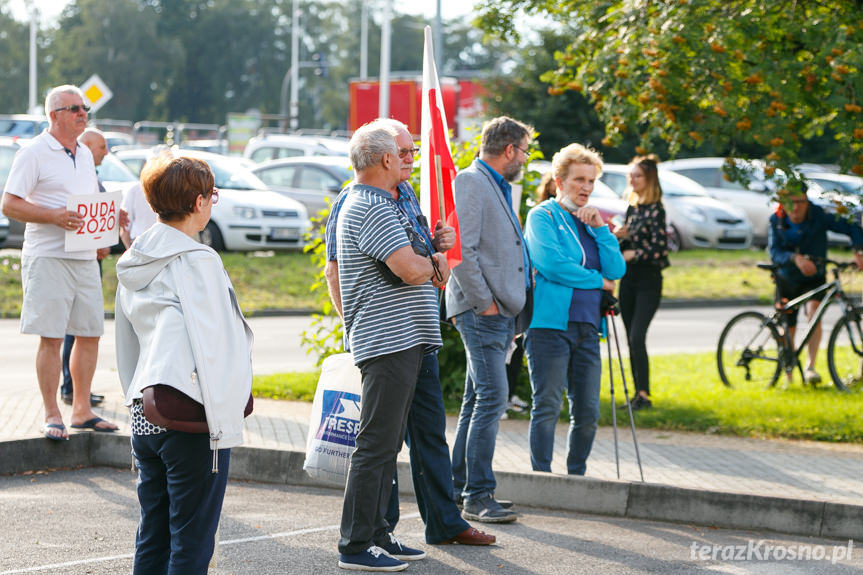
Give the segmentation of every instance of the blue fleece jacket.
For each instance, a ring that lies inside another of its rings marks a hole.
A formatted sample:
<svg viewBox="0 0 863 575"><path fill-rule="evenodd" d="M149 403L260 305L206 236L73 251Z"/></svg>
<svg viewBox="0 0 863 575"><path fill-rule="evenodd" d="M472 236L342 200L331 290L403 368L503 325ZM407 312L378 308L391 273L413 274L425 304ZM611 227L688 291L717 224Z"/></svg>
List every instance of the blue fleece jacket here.
<svg viewBox="0 0 863 575"><path fill-rule="evenodd" d="M604 278L617 281L625 274L626 265L619 248L618 240L605 225L598 228L585 227L596 241L600 262L600 271L584 268L584 254L581 242L570 214L561 207L556 200L550 199L531 209L526 219L525 236L531 261L536 271L536 281L533 316L530 327L566 330L573 289L601 289Z"/></svg>

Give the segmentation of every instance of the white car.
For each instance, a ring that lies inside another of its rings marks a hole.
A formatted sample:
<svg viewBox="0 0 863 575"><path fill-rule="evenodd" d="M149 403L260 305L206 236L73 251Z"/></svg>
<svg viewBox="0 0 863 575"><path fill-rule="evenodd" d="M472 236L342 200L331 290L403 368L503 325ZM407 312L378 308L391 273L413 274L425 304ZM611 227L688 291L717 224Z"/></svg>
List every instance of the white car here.
<svg viewBox="0 0 863 575"><path fill-rule="evenodd" d="M237 159L200 151L176 149L174 155L193 157L206 161L214 173L216 187L219 191L219 203L213 207L210 221L201 235L201 241L217 250L249 251L267 249L298 249L304 247L304 236L311 226L306 209L302 204L272 191ZM139 172L151 153L146 150L121 150L115 154L134 172Z"/></svg>
<svg viewBox="0 0 863 575"><path fill-rule="evenodd" d="M670 249L712 248L717 249L747 249L752 243L752 227L743 211L709 196L704 188L693 180L664 169L664 164L659 165L659 179L663 194L663 203L671 232L668 238ZM622 198L628 183L629 166L620 164L604 164L601 180Z"/></svg>
<svg viewBox="0 0 863 575"><path fill-rule="evenodd" d="M281 158L304 156L348 156L348 148L349 140L345 138L303 135L270 133L265 133L249 140L244 151L243 156L258 163Z"/></svg>
<svg viewBox="0 0 863 575"><path fill-rule="evenodd" d="M703 186L709 195L727 204L738 207L745 212L753 231L753 243L757 246L762 247L767 245L769 222L769 218L775 209L775 204L772 199L773 185L766 180L758 162L753 162L752 179L747 187L727 179L723 170L726 159L718 157L692 158L663 162L661 167L691 179Z"/></svg>
<svg viewBox="0 0 863 575"><path fill-rule="evenodd" d="M838 192L843 195L848 194L859 197L863 195L863 178L857 176L833 173L831 172L807 172L805 175L806 179L819 185L828 193L833 192Z"/></svg>

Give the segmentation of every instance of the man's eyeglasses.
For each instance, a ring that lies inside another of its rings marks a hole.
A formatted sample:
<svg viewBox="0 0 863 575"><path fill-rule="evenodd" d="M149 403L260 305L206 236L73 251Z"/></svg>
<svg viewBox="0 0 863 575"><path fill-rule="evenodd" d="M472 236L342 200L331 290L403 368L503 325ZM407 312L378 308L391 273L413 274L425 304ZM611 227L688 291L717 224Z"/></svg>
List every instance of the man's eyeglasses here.
<svg viewBox="0 0 863 575"><path fill-rule="evenodd" d="M398 157L403 158L409 154L412 156L416 156L419 152L421 148L415 147L410 148L400 148L398 151Z"/></svg>
<svg viewBox="0 0 863 575"><path fill-rule="evenodd" d="M214 187L211 194L211 199L212 205L216 205L218 203L219 199L219 191L218 189Z"/></svg>
<svg viewBox="0 0 863 575"><path fill-rule="evenodd" d="M69 111L76 114L82 110L86 113L90 112L91 107L84 105L73 105L71 106L61 107L53 110L53 112L65 111Z"/></svg>
<svg viewBox="0 0 863 575"><path fill-rule="evenodd" d="M513 147L523 152L525 156L529 156L529 150L525 149L522 148L514 144L512 144Z"/></svg>

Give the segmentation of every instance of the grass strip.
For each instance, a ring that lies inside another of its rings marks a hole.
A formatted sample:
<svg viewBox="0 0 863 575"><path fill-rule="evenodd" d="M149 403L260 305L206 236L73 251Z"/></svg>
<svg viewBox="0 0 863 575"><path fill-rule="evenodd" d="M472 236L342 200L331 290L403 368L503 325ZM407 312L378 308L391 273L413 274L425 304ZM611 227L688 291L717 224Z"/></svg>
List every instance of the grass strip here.
<svg viewBox="0 0 863 575"><path fill-rule="evenodd" d="M785 387L784 374L775 388L755 391L743 391L726 388L720 381L713 352L655 355L651 360L651 381L653 408L635 412L636 427L750 437L801 439L831 442L863 443L863 392L845 393L836 391L831 385L822 384L815 388L803 385L796 374L793 382ZM255 376L255 394L280 399L312 401L319 371ZM603 364L603 380L601 390L601 425L612 425L607 360ZM618 405L623 404L623 391L619 373L615 365L615 399ZM628 416L625 410L618 410L618 425L622 428L628 427ZM820 357L818 369L829 380L824 358ZM450 415L457 413L458 403L448 403L447 410ZM568 419L568 409L564 399L561 416L564 421ZM633 388L632 380L626 365L627 384L631 395ZM526 419L528 415L514 415Z"/></svg>

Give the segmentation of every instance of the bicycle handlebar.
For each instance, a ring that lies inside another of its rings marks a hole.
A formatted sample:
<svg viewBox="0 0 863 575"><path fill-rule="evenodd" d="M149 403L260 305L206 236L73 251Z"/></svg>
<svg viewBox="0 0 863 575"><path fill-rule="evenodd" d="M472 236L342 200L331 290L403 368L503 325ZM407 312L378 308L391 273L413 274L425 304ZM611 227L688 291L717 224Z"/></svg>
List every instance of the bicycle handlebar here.
<svg viewBox="0 0 863 575"><path fill-rule="evenodd" d="M815 264L822 263L826 265L831 265L835 267L837 271L843 271L849 268L856 268L856 262L854 261L839 262L828 258L810 258ZM777 271L780 266L772 263L762 263L764 262L756 264L758 268L773 272Z"/></svg>

